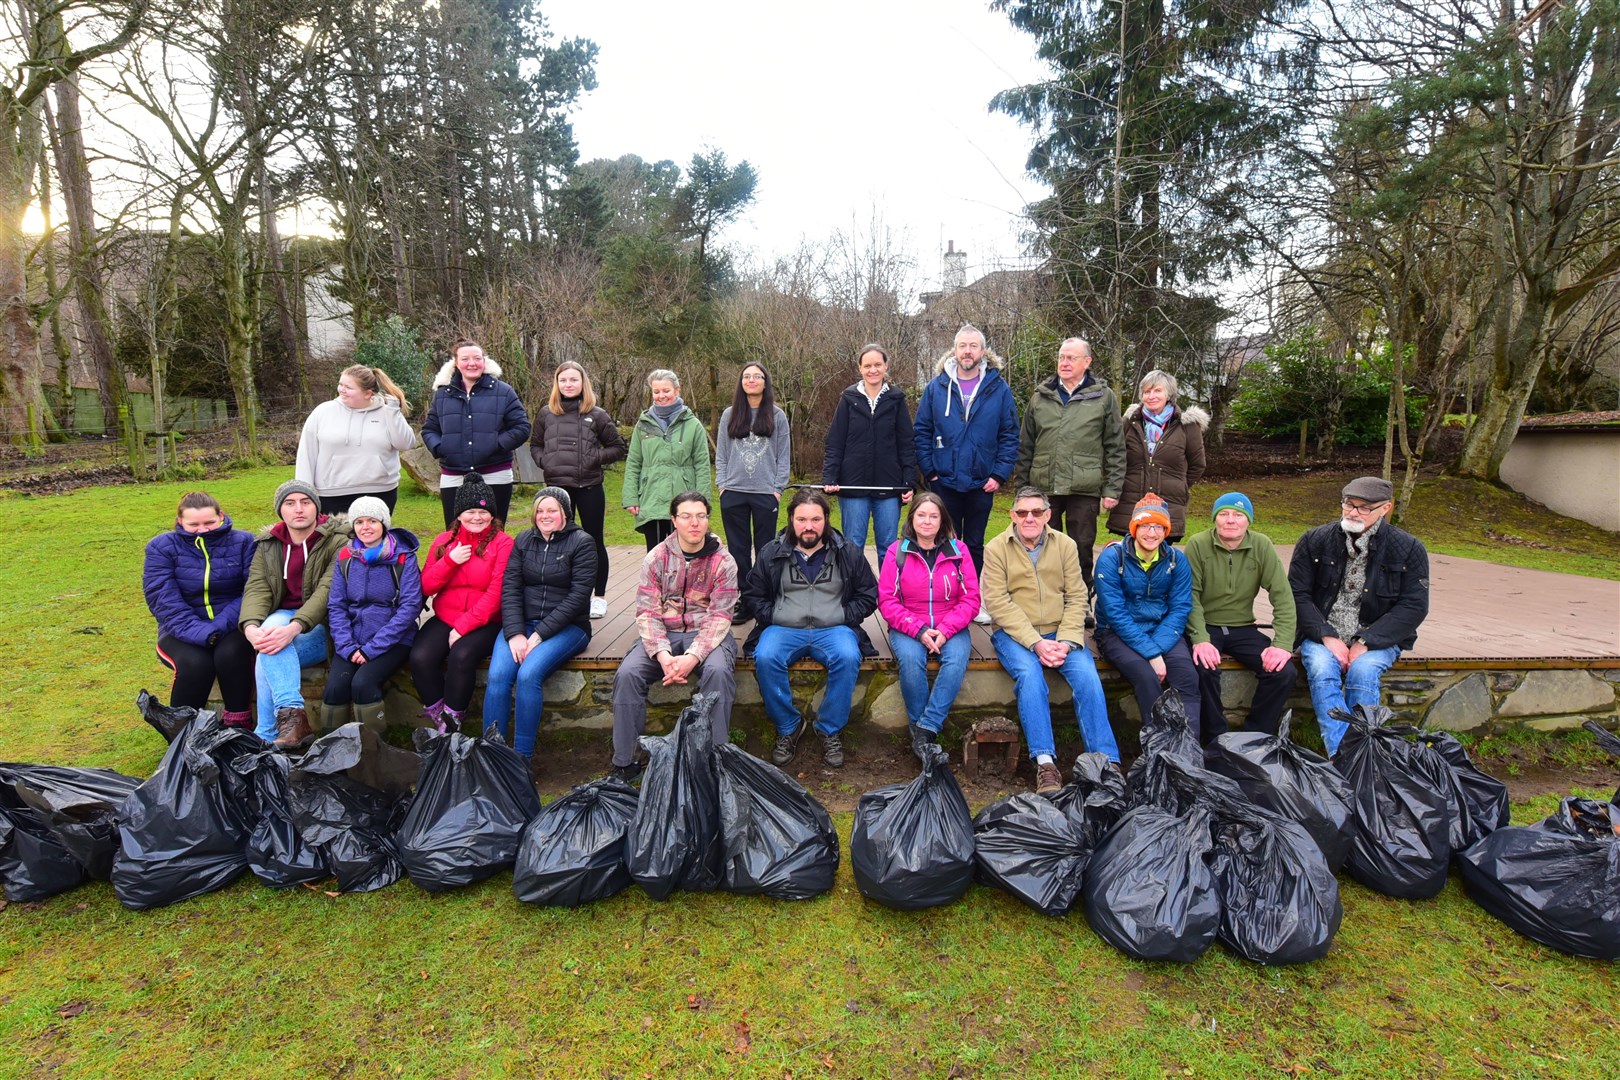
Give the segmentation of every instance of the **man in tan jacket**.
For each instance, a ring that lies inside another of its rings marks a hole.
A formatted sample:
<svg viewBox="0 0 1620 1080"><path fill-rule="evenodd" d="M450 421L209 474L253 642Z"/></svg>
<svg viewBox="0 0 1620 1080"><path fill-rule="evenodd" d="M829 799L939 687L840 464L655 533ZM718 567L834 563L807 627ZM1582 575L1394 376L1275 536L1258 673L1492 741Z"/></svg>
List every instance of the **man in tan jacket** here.
<svg viewBox="0 0 1620 1080"><path fill-rule="evenodd" d="M1050 701L1044 669L1056 669L1071 686L1075 713L1087 751L1102 752L1117 764L1120 754L1108 720L1106 702L1093 660L1083 641L1088 596L1074 540L1050 527L1050 501L1038 488L1024 487L1016 493L1010 527L986 545L984 569L980 581L983 602L995 625L992 641L1001 664L1014 681L1020 722L1036 771L1036 791L1050 796L1062 786L1062 776L1056 764Z"/></svg>

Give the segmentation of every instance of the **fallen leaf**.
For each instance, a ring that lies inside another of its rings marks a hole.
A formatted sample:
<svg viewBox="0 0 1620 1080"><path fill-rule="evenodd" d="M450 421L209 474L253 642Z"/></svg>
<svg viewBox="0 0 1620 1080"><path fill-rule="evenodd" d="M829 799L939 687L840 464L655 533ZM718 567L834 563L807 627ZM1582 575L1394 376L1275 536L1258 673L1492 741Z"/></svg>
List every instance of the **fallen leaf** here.
<svg viewBox="0 0 1620 1080"><path fill-rule="evenodd" d="M82 1000L74 1000L59 1008L57 1012L60 1018L75 1018L84 1013L89 1008L89 1002Z"/></svg>
<svg viewBox="0 0 1620 1080"><path fill-rule="evenodd" d="M746 1054L751 1048L751 1029L746 1021L738 1021L734 1026L736 1034L736 1038L733 1048L733 1053Z"/></svg>

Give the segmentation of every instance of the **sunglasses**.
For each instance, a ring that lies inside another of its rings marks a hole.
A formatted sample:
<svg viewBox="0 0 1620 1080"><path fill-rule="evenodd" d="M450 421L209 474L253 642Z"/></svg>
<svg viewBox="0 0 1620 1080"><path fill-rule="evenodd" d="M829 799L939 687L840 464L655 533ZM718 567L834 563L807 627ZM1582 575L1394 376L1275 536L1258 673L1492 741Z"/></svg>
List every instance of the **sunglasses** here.
<svg viewBox="0 0 1620 1080"><path fill-rule="evenodd" d="M1015 518L1036 518L1048 512L1044 507L1039 509L1013 509L1011 512Z"/></svg>

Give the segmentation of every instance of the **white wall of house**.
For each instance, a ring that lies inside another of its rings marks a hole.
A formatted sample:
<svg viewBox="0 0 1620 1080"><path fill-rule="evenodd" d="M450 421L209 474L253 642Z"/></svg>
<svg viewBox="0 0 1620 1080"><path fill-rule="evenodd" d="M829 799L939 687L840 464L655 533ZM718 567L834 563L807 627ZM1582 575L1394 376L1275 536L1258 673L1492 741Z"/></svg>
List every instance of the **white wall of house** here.
<svg viewBox="0 0 1620 1080"><path fill-rule="evenodd" d="M1521 429L1501 466L1501 480L1515 490L1565 516L1577 518L1607 530L1620 532L1620 429L1572 431Z"/></svg>

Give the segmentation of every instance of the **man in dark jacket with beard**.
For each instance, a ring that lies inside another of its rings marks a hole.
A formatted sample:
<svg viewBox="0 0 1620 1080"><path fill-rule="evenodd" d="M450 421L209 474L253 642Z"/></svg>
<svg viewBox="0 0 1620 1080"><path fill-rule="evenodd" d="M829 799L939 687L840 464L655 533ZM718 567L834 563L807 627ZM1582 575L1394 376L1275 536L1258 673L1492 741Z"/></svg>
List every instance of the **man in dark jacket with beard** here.
<svg viewBox="0 0 1620 1080"><path fill-rule="evenodd" d="M829 525L829 501L818 491L800 489L788 503L789 526L765 547L746 584L743 600L757 620L745 648L754 658L756 679L766 710L778 734L771 759L780 766L792 761L807 718L823 736L823 764L836 769L845 762L840 733L847 723L862 656L876 653L860 624L877 609L877 583L861 551ZM805 718L794 705L788 674L789 665L808 656L828 670L821 712Z"/></svg>
<svg viewBox="0 0 1620 1080"><path fill-rule="evenodd" d="M1288 576L1297 609L1299 646L1319 727L1329 755L1335 753L1348 725L1330 716L1331 711L1380 704L1380 678L1404 650L1412 647L1429 606L1429 568L1426 550L1419 540L1384 520L1392 507L1393 485L1378 477L1358 477L1342 490L1342 521L1314 528L1302 536L1292 554Z"/></svg>

